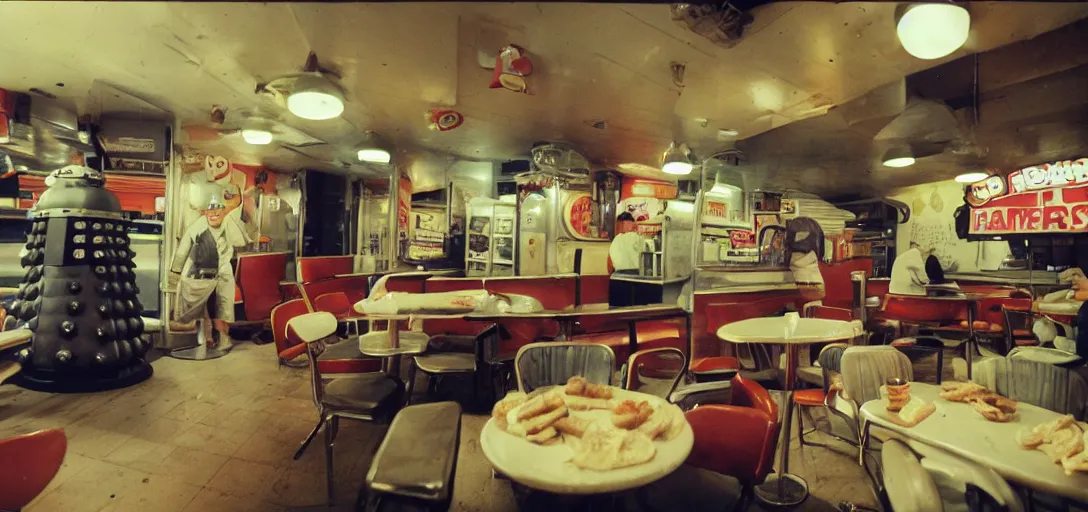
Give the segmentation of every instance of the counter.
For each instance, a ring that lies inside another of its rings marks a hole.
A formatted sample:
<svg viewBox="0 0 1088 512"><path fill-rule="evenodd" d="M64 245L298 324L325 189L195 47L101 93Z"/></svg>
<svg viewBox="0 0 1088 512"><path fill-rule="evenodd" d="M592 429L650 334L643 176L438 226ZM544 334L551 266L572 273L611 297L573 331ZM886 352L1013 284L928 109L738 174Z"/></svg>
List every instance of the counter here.
<svg viewBox="0 0 1088 512"><path fill-rule="evenodd" d="M1005 270L1003 271L989 271L946 273L945 278L949 280L960 281L982 282L1015 285L1058 285L1058 272L1018 270Z"/></svg>
<svg viewBox="0 0 1088 512"><path fill-rule="evenodd" d="M689 282L689 277L668 278L641 276L636 274L614 273L609 278L609 304L613 306L631 306L664 303L676 304L685 283Z"/></svg>

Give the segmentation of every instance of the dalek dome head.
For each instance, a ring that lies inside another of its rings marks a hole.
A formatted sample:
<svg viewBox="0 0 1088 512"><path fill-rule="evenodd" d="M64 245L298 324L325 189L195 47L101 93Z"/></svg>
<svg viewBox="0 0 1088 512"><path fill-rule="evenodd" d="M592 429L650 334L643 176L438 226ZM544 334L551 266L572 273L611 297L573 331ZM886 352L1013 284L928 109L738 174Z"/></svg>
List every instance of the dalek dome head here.
<svg viewBox="0 0 1088 512"><path fill-rule="evenodd" d="M35 207L35 213L40 214L45 211L66 210L75 210L111 212L121 212L120 202L114 194L104 188L105 178L103 174L93 169L78 165L69 165L52 172L46 180L47 189L43 192Z"/></svg>

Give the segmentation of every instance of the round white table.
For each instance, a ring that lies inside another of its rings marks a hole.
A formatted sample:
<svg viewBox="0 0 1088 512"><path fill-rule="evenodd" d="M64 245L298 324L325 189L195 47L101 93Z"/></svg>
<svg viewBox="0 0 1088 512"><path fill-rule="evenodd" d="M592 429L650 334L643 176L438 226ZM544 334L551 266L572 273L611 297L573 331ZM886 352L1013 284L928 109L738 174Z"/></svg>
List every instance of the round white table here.
<svg viewBox="0 0 1088 512"><path fill-rule="evenodd" d="M787 317L766 317L749 319L723 325L716 333L720 340L735 343L754 343L783 345L786 353L785 400L780 412L781 433L779 450L780 460L778 472L768 477L764 483L756 487L755 496L767 504L786 507L798 505L806 499L809 493L807 484L802 478L788 473L788 462L794 386L800 348L815 343L836 342L849 340L859 335L852 323L843 321L822 319L798 318L796 326L790 332Z"/></svg>
<svg viewBox="0 0 1088 512"><path fill-rule="evenodd" d="M499 428L493 419L489 419L481 433L481 447L485 456L495 469L512 480L532 489L558 494L571 495L603 494L636 488L656 481L675 471L687 458L691 451L694 440L693 431L687 422L679 435L667 441L654 441L656 452L653 459L643 464L607 471L594 471L577 468L570 460L573 454L571 448L563 443L547 446L537 445L521 437L506 432ZM621 400L649 401L655 407L676 407L655 396L614 388L614 399ZM610 410L570 411L573 415L610 424Z"/></svg>

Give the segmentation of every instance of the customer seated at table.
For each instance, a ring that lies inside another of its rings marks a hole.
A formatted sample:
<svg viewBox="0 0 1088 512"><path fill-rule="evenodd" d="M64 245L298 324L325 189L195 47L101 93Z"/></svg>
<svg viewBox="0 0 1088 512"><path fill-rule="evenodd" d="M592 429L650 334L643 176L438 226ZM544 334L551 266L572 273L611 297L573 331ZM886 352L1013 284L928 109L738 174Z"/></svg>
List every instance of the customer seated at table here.
<svg viewBox="0 0 1088 512"><path fill-rule="evenodd" d="M917 243L912 242L910 248L896 258L893 264L889 286L889 293L908 295L926 295L925 285L931 282L926 272L925 255Z"/></svg>

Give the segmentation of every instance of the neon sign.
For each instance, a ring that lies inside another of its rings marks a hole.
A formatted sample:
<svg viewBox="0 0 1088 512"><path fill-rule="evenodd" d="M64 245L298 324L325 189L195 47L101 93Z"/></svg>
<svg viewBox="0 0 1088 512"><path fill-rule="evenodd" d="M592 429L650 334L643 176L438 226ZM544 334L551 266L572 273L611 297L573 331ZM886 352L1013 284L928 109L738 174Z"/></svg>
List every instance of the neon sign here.
<svg viewBox="0 0 1088 512"><path fill-rule="evenodd" d="M1088 185L1088 157L1075 160L1068 160L1028 167L1012 172L1006 180L998 176L991 176L970 186L967 195L967 202L974 207L980 207L997 198L1033 191L1059 188L1073 186Z"/></svg>

